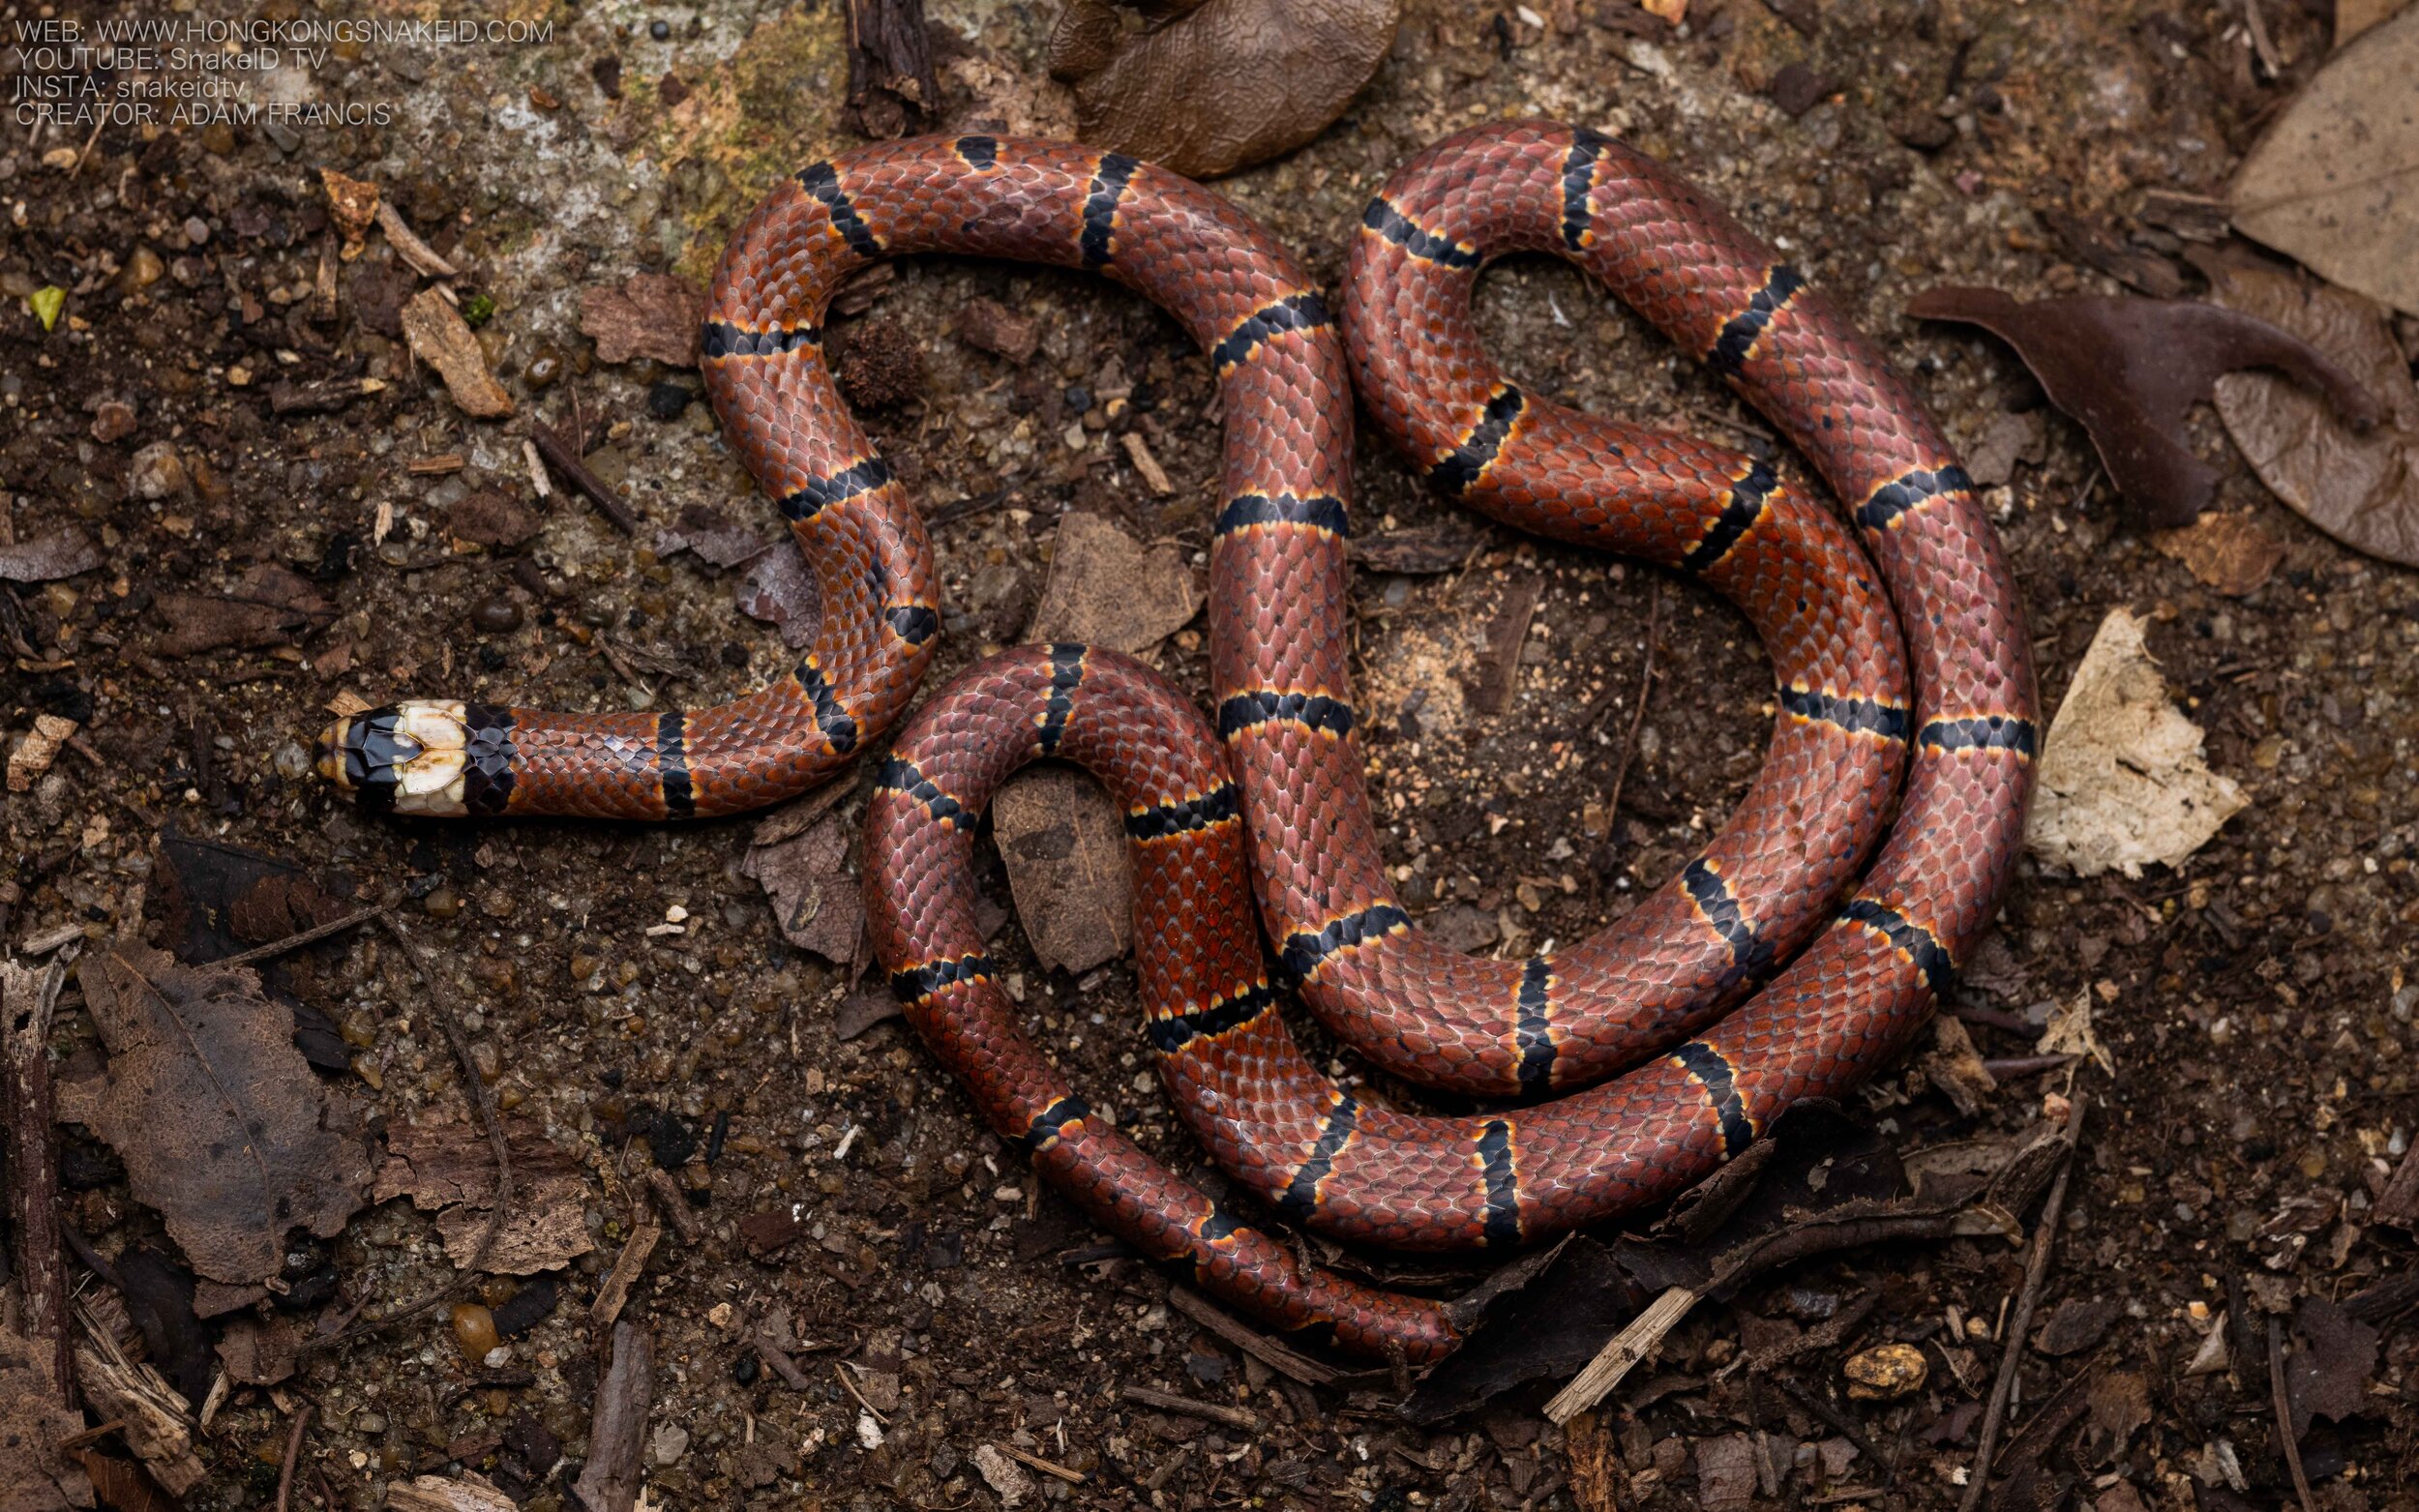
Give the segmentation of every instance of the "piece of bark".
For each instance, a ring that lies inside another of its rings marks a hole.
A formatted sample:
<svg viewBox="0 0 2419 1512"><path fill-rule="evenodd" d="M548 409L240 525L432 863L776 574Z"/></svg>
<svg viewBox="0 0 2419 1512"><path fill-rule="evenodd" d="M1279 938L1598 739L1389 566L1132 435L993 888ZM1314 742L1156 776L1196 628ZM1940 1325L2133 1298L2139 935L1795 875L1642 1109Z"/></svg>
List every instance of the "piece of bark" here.
<svg viewBox="0 0 2419 1512"><path fill-rule="evenodd" d="M940 98L922 0L847 0L848 54L847 124L862 135L885 140L926 129L938 116Z"/></svg>
<svg viewBox="0 0 2419 1512"><path fill-rule="evenodd" d="M514 402L493 376L476 338L454 305L436 290L429 288L405 303L400 314L403 336L414 357L438 371L457 405L473 418L502 418L514 413Z"/></svg>
<svg viewBox="0 0 2419 1512"><path fill-rule="evenodd" d="M21 1302L21 1330L28 1343L45 1356L45 1369L63 1408L75 1408L67 1272L57 1215L59 1177L47 1040L53 1008L65 980L64 968L55 963L45 970L8 961L0 964L0 1092L5 1095L5 1126L0 1128L8 1157L6 1205Z"/></svg>
<svg viewBox="0 0 2419 1512"><path fill-rule="evenodd" d="M460 1479L420 1474L407 1483L400 1481L390 1484L386 1504L389 1512L517 1512L517 1503L487 1480L467 1470Z"/></svg>
<svg viewBox="0 0 2419 1512"><path fill-rule="evenodd" d="M637 1230L626 1243L591 1307L591 1320L600 1327L615 1322L646 1262L661 1239L663 1229L649 1222Z"/></svg>
<svg viewBox="0 0 2419 1512"><path fill-rule="evenodd" d="M435 1212L449 1259L458 1265L470 1265L493 1213L497 1174L493 1149L483 1130L467 1122L415 1124L389 1130L389 1156L379 1169L371 1198L379 1203L408 1194L417 1209ZM549 1140L534 1119L506 1119L505 1136L514 1170L514 1195L510 1209L480 1267L493 1273L530 1275L558 1267L595 1248L584 1223L585 1172L579 1159Z"/></svg>
<svg viewBox="0 0 2419 1512"><path fill-rule="evenodd" d="M183 1400L150 1365L130 1362L105 1331L94 1327L86 1317L81 1340L75 1348L76 1374L88 1406L105 1420L121 1420L120 1436L156 1481L173 1495L184 1496L206 1477L206 1468L192 1448L194 1427Z"/></svg>
<svg viewBox="0 0 2419 1512"><path fill-rule="evenodd" d="M68 1507L90 1507L94 1496L87 1477L74 1464L60 1459L58 1445L82 1432L83 1415L66 1404L63 1378L53 1375L49 1341L33 1341L0 1324L0 1512L65 1512Z"/></svg>
<svg viewBox="0 0 2419 1512"><path fill-rule="evenodd" d="M649 358L675 367L696 367L700 359L705 297L695 285L671 275L643 273L632 275L617 285L598 285L582 291L580 329L596 341L598 361L610 364L625 363L636 357Z"/></svg>
<svg viewBox="0 0 2419 1512"><path fill-rule="evenodd" d="M1473 704L1481 712L1495 717L1509 712L1516 693L1519 665L1528 631L1543 590L1543 578L1533 573L1517 576L1506 588L1503 604L1486 629L1486 645L1470 687Z"/></svg>
<svg viewBox="0 0 2419 1512"><path fill-rule="evenodd" d="M611 1362L598 1388L587 1460L573 1489L587 1512L630 1512L638 1498L646 1424L652 1402L651 1340L646 1331L631 1323L618 1323L613 1328Z"/></svg>

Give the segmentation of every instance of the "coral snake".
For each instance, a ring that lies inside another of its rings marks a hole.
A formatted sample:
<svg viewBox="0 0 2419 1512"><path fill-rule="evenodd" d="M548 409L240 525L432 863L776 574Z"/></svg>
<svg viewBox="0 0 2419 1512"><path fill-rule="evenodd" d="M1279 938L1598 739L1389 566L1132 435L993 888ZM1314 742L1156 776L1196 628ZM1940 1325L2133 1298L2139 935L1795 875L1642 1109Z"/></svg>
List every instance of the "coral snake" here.
<svg viewBox="0 0 2419 1512"><path fill-rule="evenodd" d="M1160 1072L1189 1131L1256 1206L1329 1236L1402 1250L1516 1245L1657 1203L1739 1152L1793 1100L1839 1093L1885 1062L1926 1019L1994 908L2016 859L2039 735L2018 596L1968 479L1908 386L1787 264L1661 165L1598 133L1535 121L1477 128L1431 146L1398 171L1362 213L1338 310L1267 234L1220 196L1146 163L1067 144L977 136L908 140L857 149L790 178L736 234L713 281L702 369L730 441L791 523L821 594L821 637L791 674L733 702L690 713L565 715L465 702L409 701L344 719L321 737L320 769L364 804L408 814L555 814L648 819L731 814L803 791L881 740L912 697L940 628L932 549L920 517L835 392L819 325L838 283L873 258L932 251L1090 268L1156 301L1209 352L1224 404L1225 451L1210 591L1214 719L1136 660L1064 644L997 655L932 696L882 758L863 847L875 944L914 1026L998 1131L1106 1228L1265 1321L1364 1353L1432 1360L1459 1340L1446 1306L1308 1266L1279 1230L1167 1169L1088 1105L1024 1030L974 920L976 817L1011 770L1049 756L1088 766L1124 808L1134 872L1138 982ZM1704 852L1628 914L1579 944L1523 961L1463 957L1426 942L1389 884L1365 793L1347 673L1349 494L1355 390L1379 429L1444 491L1521 530L1630 553L1705 581L1747 613L1775 664L1777 726L1762 773ZM1515 251L1568 258L1702 360L1779 428L1845 505L1846 525L1764 461L1570 410L1506 380L1478 344L1469 305L1481 267ZM1275 1010L1283 989L1379 1069L1496 1110L1448 1117L1404 1112L1334 1081L1298 1048Z"/></svg>

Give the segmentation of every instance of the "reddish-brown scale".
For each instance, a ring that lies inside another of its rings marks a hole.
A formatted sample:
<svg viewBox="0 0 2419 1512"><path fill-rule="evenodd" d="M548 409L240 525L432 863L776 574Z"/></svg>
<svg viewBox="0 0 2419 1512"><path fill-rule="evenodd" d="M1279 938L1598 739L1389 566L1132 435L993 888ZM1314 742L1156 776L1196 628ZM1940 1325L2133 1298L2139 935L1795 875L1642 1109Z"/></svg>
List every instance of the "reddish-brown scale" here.
<svg viewBox="0 0 2419 1512"><path fill-rule="evenodd" d="M1154 1163L1078 1099L996 984L973 920L972 825L1001 779L1039 755L1073 758L1098 773L1129 813L1142 1006L1171 1096L1197 1140L1265 1208L1335 1236L1411 1250L1513 1245L1665 1200L1738 1150L1795 1098L1840 1093L1903 1045L1990 914L2016 854L2037 735L2028 652L2012 584L1961 471L1913 394L1800 278L1692 189L1615 142L1547 122L1465 132L1407 163L1365 215L1336 309L1259 228L1212 193L1145 164L1059 144L971 137L886 143L807 169L749 220L715 280L707 377L735 449L796 522L823 596L823 631L798 674L736 703L689 715L576 717L474 708L464 723L510 738L510 810L647 816L729 812L796 791L879 736L909 699L934 630L930 552L915 515L834 394L812 330L837 282L871 256L938 250L1094 268L1163 304L1212 357L1228 430L1211 593L1214 726L1145 667L1080 647L1025 648L983 663L926 703L886 760L869 819L866 882L878 952L918 1030L997 1129L1108 1228L1277 1327L1322 1331L1352 1351L1434 1359L1457 1342L1445 1309L1300 1267L1291 1248ZM1520 528L1635 554L1699 577L1742 606L1774 658L1778 714L1769 762L1719 836L1670 884L1593 939L1531 962L1472 961L1427 945L1389 889L1360 779L1347 667L1351 374L1382 430L1448 491ZM1561 408L1509 385L1477 343L1467 302L1482 262L1517 249L1570 257L1724 375L1784 431L1845 505L1872 557L1789 480L1745 457ZM1372 1060L1421 1084L1534 1099L1504 1113L1434 1118L1363 1103L1300 1053L1276 1017L1248 892L1314 1012ZM1873 854L1903 773L1897 823ZM393 721L354 742L382 752Z"/></svg>

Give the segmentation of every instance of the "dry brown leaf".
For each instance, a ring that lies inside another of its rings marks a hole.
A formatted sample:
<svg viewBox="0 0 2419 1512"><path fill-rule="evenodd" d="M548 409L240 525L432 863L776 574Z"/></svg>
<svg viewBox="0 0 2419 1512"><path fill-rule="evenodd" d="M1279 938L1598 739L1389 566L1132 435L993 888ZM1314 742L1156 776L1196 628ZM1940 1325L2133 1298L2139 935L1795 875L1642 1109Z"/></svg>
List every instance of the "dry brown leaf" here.
<svg viewBox="0 0 2419 1512"><path fill-rule="evenodd" d="M1159 20L1130 32L1108 0L1069 0L1050 40L1049 72L1073 85L1083 139L1199 178L1218 176L1280 155L1311 139L1334 120L1373 75L1393 40L1400 0L1205 0L1130 5Z"/></svg>
<svg viewBox="0 0 2419 1512"><path fill-rule="evenodd" d="M2042 1054L2071 1054L2091 1059L2099 1064L2104 1072L2114 1075L2113 1058L2095 1032L2093 991L2086 987L2065 1002L2052 1005L2043 1034L2036 1043L2036 1052Z"/></svg>
<svg viewBox="0 0 2419 1512"><path fill-rule="evenodd" d="M298 1336L292 1323L284 1318L248 1316L230 1321L215 1347L231 1379L245 1385L272 1385L290 1378L297 1364Z"/></svg>
<svg viewBox="0 0 2419 1512"><path fill-rule="evenodd" d="M0 1512L63 1512L66 1508L93 1506L91 1482L76 1466L59 1460L54 1446L84 1430L82 1415L63 1405L53 1374L50 1345L37 1348L11 1328L0 1327Z"/></svg>
<svg viewBox="0 0 2419 1512"><path fill-rule="evenodd" d="M18 582L52 581L90 571L103 565L104 556L84 530L69 524L28 540L0 547L0 579Z"/></svg>
<svg viewBox="0 0 2419 1512"><path fill-rule="evenodd" d="M2382 310L2360 296L2269 268L2212 258L2198 259L2218 302L2272 322L2323 351L2369 390L2384 408L2384 422L2359 433L2341 425L2327 408L2298 387L2262 372L2232 374L2218 383L2215 402L2231 437L2271 492L2317 526L2348 546L2390 561L2419 566L2419 395Z"/></svg>
<svg viewBox="0 0 2419 1512"><path fill-rule="evenodd" d="M124 1160L134 1198L156 1210L196 1272L229 1283L259 1282L284 1270L285 1234L296 1226L332 1238L362 1204L370 1171L359 1112L350 1099L319 1082L292 1043L292 1014L263 997L257 976L247 968L179 966L167 953L122 941L78 967L90 1013L110 1059L101 1077L60 1083L60 1116L94 1129Z"/></svg>
<svg viewBox="0 0 2419 1512"><path fill-rule="evenodd" d="M2044 746L2036 798L2027 827L2026 844L2037 855L2087 877L2115 868L2135 878L2146 862L2175 865L2202 845L2250 801L2237 783L2209 769L2203 759L2203 733L2170 702L2161 671L2144 647L2142 622L2120 607L2105 617L2057 712Z"/></svg>
<svg viewBox="0 0 2419 1512"><path fill-rule="evenodd" d="M2341 47L2294 96L2244 160L2231 191L2233 222L2244 234L2293 256L2335 283L2419 315L2419 9L2368 28L2355 43Z"/></svg>
<svg viewBox="0 0 2419 1512"><path fill-rule="evenodd" d="M1987 1105L1998 1084L1980 1055L1961 1021L1944 1013L1934 1019L1933 1045L1921 1058L1922 1070L1962 1114L1972 1116Z"/></svg>
<svg viewBox="0 0 2419 1512"><path fill-rule="evenodd" d="M344 254L348 257L357 254L381 201L381 191L376 183L352 178L332 168L322 167L319 174L329 202L331 218L337 224L344 245Z"/></svg>
<svg viewBox="0 0 2419 1512"><path fill-rule="evenodd" d="M161 655L182 658L224 647L252 648L291 644L333 621L334 608L306 579L277 564L263 563L251 568L228 595L162 594L157 605L171 630L160 644Z"/></svg>
<svg viewBox="0 0 2419 1512"><path fill-rule="evenodd" d="M463 1122L433 1122L389 1130L389 1154L378 1170L371 1200L381 1202L408 1195L417 1210L433 1211L451 1262L468 1268L492 1215L496 1185L493 1151L482 1128ZM582 1163L547 1138L542 1128L527 1118L509 1118L503 1125L513 1165L514 1192L510 1212L481 1266L488 1272L527 1275L556 1268L595 1248L584 1223L586 1177Z"/></svg>
<svg viewBox="0 0 2419 1512"><path fill-rule="evenodd" d="M1044 964L1080 972L1124 953L1131 940L1131 898L1122 815L1096 783L1069 770L1021 772L1002 786L991 806L995 840L1004 861L1017 909L1037 957ZM1142 655L1190 620L1200 604L1189 570L1174 546L1146 547L1102 517L1079 513L1063 518L1056 536L1050 577L1026 633L1031 639L1074 642Z"/></svg>
<svg viewBox="0 0 2419 1512"><path fill-rule="evenodd" d="M741 861L741 874L758 880L766 893L785 940L845 966L854 960L863 932L865 919L860 881L848 870L847 854L853 828L839 815L831 814L799 834L765 845L752 845Z"/></svg>
<svg viewBox="0 0 2419 1512"><path fill-rule="evenodd" d="M746 574L733 585L735 607L751 617L775 625L786 647L795 650L809 643L821 623L819 591L800 548L776 537L751 563Z"/></svg>
<svg viewBox="0 0 2419 1512"><path fill-rule="evenodd" d="M1997 289L1945 285L1922 292L1906 307L1912 315L1979 325L2015 347L2052 402L2084 427L2115 486L2137 517L2149 525L2174 527L2192 522L2213 496L2219 474L2193 452L2184 419L2222 375L2252 367L2273 367L2327 393L2344 415L2355 424L2373 424L2379 412L2355 380L2310 344L2251 315L2194 301L2074 296L2020 302Z"/></svg>
<svg viewBox="0 0 2419 1512"><path fill-rule="evenodd" d="M673 276L642 273L631 276L618 286L594 285L582 293L580 330L596 341L598 360L609 364L625 363L635 357L649 358L677 368L699 365L705 298L695 286Z"/></svg>
<svg viewBox="0 0 2419 1512"><path fill-rule="evenodd" d="M403 335L413 356L438 371L456 403L467 414L477 418L502 418L514 413L514 402L490 372L484 354L473 333L450 301L433 288L413 296L403 308L400 315Z"/></svg>
<svg viewBox="0 0 2419 1512"><path fill-rule="evenodd" d="M2195 578L2220 593L2231 597L2244 597L2265 584L2283 559L2285 546L2260 527L2250 513L2212 513L2203 514L2188 527L2155 532L2153 539L2162 552L2184 564Z"/></svg>

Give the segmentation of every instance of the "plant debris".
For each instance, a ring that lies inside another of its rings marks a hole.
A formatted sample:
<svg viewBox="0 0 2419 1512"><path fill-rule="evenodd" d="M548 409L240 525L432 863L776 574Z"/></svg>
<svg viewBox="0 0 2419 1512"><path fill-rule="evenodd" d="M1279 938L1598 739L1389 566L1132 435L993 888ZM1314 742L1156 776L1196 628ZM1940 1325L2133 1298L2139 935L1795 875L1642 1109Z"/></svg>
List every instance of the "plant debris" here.
<svg viewBox="0 0 2419 1512"><path fill-rule="evenodd" d="M494 378L474 334L451 301L434 288L422 291L403 305L400 316L403 333L414 357L437 371L455 402L466 414L475 418L503 418L515 413L514 401Z"/></svg>
<svg viewBox="0 0 2419 1512"><path fill-rule="evenodd" d="M638 1500L646 1424L653 1398L652 1345L648 1332L625 1321L612 1328L610 1363L598 1386L586 1463L573 1487L582 1504L591 1512L631 1512Z"/></svg>
<svg viewBox="0 0 2419 1512"><path fill-rule="evenodd" d="M752 843L740 863L741 874L758 881L769 900L783 938L836 964L850 964L859 957L863 946L865 916L861 883L847 862L857 827L843 814L831 814L800 832ZM759 830L760 838L771 827L769 821Z"/></svg>
<svg viewBox="0 0 2419 1512"><path fill-rule="evenodd" d="M291 645L330 624L335 616L333 606L305 578L274 563L259 563L247 570L230 595L168 593L158 598L159 610L171 629L158 648L163 656L181 658L226 647L258 648Z"/></svg>
<svg viewBox="0 0 2419 1512"><path fill-rule="evenodd" d="M2332 56L2287 103L2238 169L2231 191L2232 222L2245 234L2298 259L2335 283L2419 316L2419 110L2412 107L2411 80L2419 77L2419 9L2367 30Z"/></svg>
<svg viewBox="0 0 2419 1512"><path fill-rule="evenodd" d="M101 567L105 559L87 532L68 524L22 542L0 544L0 579L17 582L45 582L73 577Z"/></svg>
<svg viewBox="0 0 2419 1512"><path fill-rule="evenodd" d="M57 1445L82 1432L82 1415L66 1405L65 1384L54 1374L47 1340L38 1345L0 1323L0 1512L64 1512L68 1507L92 1507L95 1496L88 1477L77 1466L61 1459Z"/></svg>
<svg viewBox="0 0 2419 1512"><path fill-rule="evenodd" d="M224 1283L276 1279L284 1269L286 1232L297 1226L330 1238L361 1205L371 1173L358 1112L347 1095L320 1084L291 1042L291 1015L262 998L256 974L245 968L182 967L164 952L125 941L82 962L79 973L89 1010L110 1059L101 1077L59 1083L60 1117L88 1126L119 1153L136 1200L157 1210L195 1271Z"/></svg>
<svg viewBox="0 0 2419 1512"><path fill-rule="evenodd" d="M1309 140L1336 119L1375 73L1394 37L1400 0L1069 0L1050 40L1049 72L1074 86L1082 138L1197 178L1213 178L1280 155ZM1150 18L1142 29L1128 30L1120 12L1122 7Z"/></svg>
<svg viewBox="0 0 2419 1512"><path fill-rule="evenodd" d="M2199 258L2217 302L2272 322L2327 354L2382 402L2387 422L2365 431L2354 431L2304 390L2264 372L2245 372L2218 380L2216 406L2237 447L2275 496L2345 545L2386 560L2419 567L2419 392L2385 313L2365 298L2240 259Z"/></svg>
<svg viewBox="0 0 2419 1512"><path fill-rule="evenodd" d="M2198 848L2250 801L2236 782L2206 767L2201 730L2171 704L2161 672L2143 645L2143 622L2120 607L2107 613L2076 673L2045 742L2025 843L2036 854L2083 877L2114 869L2133 878L2150 862L2173 866Z"/></svg>
<svg viewBox="0 0 2419 1512"><path fill-rule="evenodd" d="M516 1177L513 1204L482 1262L476 1253L493 1210L496 1186L494 1160L485 1131L467 1122L418 1123L389 1130L389 1154L378 1170L371 1196L374 1202L407 1195L417 1209L434 1212L449 1259L458 1266L523 1276L553 1269L595 1248L584 1223L586 1174L581 1162L555 1144L532 1119L509 1118L503 1125Z"/></svg>
<svg viewBox="0 0 2419 1512"><path fill-rule="evenodd" d="M2194 301L2072 296L2022 303L1995 289L1948 286L1928 290L1908 303L1908 312L1919 317L1979 325L2014 346L2053 402L2084 427L2118 490L2144 523L2166 528L2190 524L2213 497L2219 474L2193 452L2183 429L2186 413L2224 374L2251 367L2274 367L2325 393L2350 424L2374 424L2378 410L2356 380L2305 341L2249 315Z"/></svg>
<svg viewBox="0 0 2419 1512"><path fill-rule="evenodd" d="M706 297L687 281L667 274L638 273L616 285L594 285L581 293L580 331L595 341L598 361L617 365L641 357L682 369L699 365Z"/></svg>
<svg viewBox="0 0 2419 1512"><path fill-rule="evenodd" d="M2266 584L2285 556L2285 547L2249 514L2212 511L2199 516L2190 526L2157 532L2153 539L2162 552L2183 563L2194 578L2225 597L2243 598ZM2231 377L2220 381L2220 412L2225 412L2226 386L2239 380Z"/></svg>

